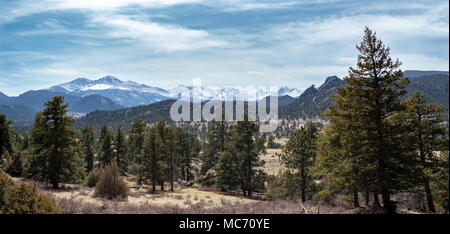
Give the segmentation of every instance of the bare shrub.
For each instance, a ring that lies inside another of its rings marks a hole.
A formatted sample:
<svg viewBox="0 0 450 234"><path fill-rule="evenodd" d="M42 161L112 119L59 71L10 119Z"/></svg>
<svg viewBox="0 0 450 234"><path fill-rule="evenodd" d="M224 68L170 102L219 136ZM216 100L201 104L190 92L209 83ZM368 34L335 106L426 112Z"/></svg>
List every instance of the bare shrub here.
<svg viewBox="0 0 450 234"><path fill-rule="evenodd" d="M105 167L102 171L100 175L99 180L96 185L95 192L96 195L105 196L109 199L112 199L116 197L119 197L123 199L126 199L128 195L129 189L122 177L120 175L120 171L115 161L113 161Z"/></svg>

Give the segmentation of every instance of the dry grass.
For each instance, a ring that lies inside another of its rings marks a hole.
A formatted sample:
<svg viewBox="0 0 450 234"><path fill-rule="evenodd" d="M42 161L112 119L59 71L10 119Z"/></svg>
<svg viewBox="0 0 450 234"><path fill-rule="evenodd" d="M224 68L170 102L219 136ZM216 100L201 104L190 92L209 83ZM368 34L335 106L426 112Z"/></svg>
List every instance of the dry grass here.
<svg viewBox="0 0 450 234"><path fill-rule="evenodd" d="M35 185L41 193L47 195L56 202L62 213L71 214L182 214L209 214L213 213L222 214L300 214L305 212L298 202L294 201L279 200L269 201L254 200L238 196L232 196L228 194L222 193L210 188L203 188L194 186L189 188L177 187L174 192L164 191L166 192L158 191L155 193L148 193L148 189L144 188L134 188L130 189L130 195L127 200L109 200L94 196L93 188L86 187L78 185L64 184L61 189L53 190L48 184L31 181L18 178L13 178L17 182L25 181ZM342 213L346 214L377 213L383 212L380 210L372 207L352 208L351 203L340 197L336 197L331 204L307 202L303 204L309 214L333 214ZM133 182L133 178L127 178L127 183L136 187ZM411 212L401 210L400 213L409 213Z"/></svg>

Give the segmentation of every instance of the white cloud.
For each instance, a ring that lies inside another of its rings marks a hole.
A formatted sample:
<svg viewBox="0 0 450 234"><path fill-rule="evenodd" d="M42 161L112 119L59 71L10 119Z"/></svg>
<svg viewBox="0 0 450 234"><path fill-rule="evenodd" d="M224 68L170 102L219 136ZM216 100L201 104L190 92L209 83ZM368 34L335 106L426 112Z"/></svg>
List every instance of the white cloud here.
<svg viewBox="0 0 450 234"><path fill-rule="evenodd" d="M65 10L82 10L94 12L111 12L118 11L122 8L130 6L137 6L147 8L152 8L165 7L179 4L200 3L204 0L44 0L40 1L32 0L18 0L5 3L0 9L0 24L13 21L20 17L42 12Z"/></svg>
<svg viewBox="0 0 450 234"><path fill-rule="evenodd" d="M142 19L134 19L128 16L122 15L114 15L110 16L94 16L91 22L105 25L107 29L107 36L114 38L130 39L134 42L139 42L145 47L153 49L155 51L171 52L195 50L229 46L227 42L214 36L203 30L195 30L175 25L160 24Z"/></svg>

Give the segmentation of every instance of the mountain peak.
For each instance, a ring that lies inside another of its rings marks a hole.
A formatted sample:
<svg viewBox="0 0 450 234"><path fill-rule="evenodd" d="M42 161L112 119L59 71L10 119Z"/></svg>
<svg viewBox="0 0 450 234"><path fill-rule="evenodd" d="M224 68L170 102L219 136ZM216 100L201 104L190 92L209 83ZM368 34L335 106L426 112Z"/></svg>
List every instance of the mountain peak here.
<svg viewBox="0 0 450 234"><path fill-rule="evenodd" d="M327 77L324 83L324 84L338 80L340 80L340 78L339 78L335 75Z"/></svg>
<svg viewBox="0 0 450 234"><path fill-rule="evenodd" d="M92 81L92 80L82 77L76 79L71 81L71 83L88 83Z"/></svg>
<svg viewBox="0 0 450 234"><path fill-rule="evenodd" d="M345 85L345 82L336 76L329 76L331 77L327 77L325 81L318 89L321 90L330 90L335 88L340 87Z"/></svg>
<svg viewBox="0 0 450 234"><path fill-rule="evenodd" d="M97 80L97 82L113 83L124 83L121 80L113 76L109 75L104 77L103 77Z"/></svg>

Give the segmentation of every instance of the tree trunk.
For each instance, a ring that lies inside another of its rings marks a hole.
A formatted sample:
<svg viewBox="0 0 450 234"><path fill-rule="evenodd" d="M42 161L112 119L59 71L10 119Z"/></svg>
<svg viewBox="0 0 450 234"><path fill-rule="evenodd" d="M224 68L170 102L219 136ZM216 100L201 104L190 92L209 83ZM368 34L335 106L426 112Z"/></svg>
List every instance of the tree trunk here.
<svg viewBox="0 0 450 234"><path fill-rule="evenodd" d="M305 202L306 200L306 176L304 172L304 166L302 163L301 168L301 194L302 192L301 198L302 202Z"/></svg>
<svg viewBox="0 0 450 234"><path fill-rule="evenodd" d="M377 192L374 192L374 206L381 207L381 206L378 194Z"/></svg>
<svg viewBox="0 0 450 234"><path fill-rule="evenodd" d="M387 191L383 191L382 194L383 206L387 214L395 214L395 208L391 200L390 199L390 195Z"/></svg>
<svg viewBox="0 0 450 234"><path fill-rule="evenodd" d="M152 182L152 192L155 192L156 190L156 181L153 177Z"/></svg>
<svg viewBox="0 0 450 234"><path fill-rule="evenodd" d="M161 180L161 191L164 191L164 180Z"/></svg>
<svg viewBox="0 0 450 234"><path fill-rule="evenodd" d="M58 189L59 188L59 184L55 179L53 182L52 180L52 185L53 189Z"/></svg>
<svg viewBox="0 0 450 234"><path fill-rule="evenodd" d="M353 195L354 207L356 208L360 207L359 202L358 191L356 190L354 190Z"/></svg>
<svg viewBox="0 0 450 234"><path fill-rule="evenodd" d="M171 172L170 177L170 190L173 192L174 191L173 186L173 172Z"/></svg>
<svg viewBox="0 0 450 234"><path fill-rule="evenodd" d="M434 213L436 212L433 201L430 185L428 177L425 176L424 179L424 184L426 195L428 207L429 212Z"/></svg>
<svg viewBox="0 0 450 234"><path fill-rule="evenodd" d="M429 212L434 213L436 212L435 209L433 202L433 200L430 186L429 179L425 174L423 180L425 192L426 194L427 204ZM423 144L421 139L423 138L421 136L420 139L420 156L423 167L425 168L427 167Z"/></svg>

